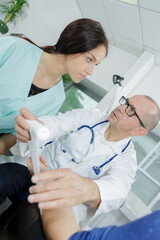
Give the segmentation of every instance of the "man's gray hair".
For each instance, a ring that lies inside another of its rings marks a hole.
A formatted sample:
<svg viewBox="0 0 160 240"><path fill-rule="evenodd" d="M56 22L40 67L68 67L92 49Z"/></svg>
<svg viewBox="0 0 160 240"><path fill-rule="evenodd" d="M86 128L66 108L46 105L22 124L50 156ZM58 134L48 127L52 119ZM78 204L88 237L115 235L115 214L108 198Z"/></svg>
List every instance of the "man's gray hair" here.
<svg viewBox="0 0 160 240"><path fill-rule="evenodd" d="M157 103L150 97L146 95L143 96L155 105L154 106L157 108L157 112L156 110L155 113L148 113L148 114L146 113L144 117L144 124L147 130L150 131L157 125L160 119L160 109Z"/></svg>

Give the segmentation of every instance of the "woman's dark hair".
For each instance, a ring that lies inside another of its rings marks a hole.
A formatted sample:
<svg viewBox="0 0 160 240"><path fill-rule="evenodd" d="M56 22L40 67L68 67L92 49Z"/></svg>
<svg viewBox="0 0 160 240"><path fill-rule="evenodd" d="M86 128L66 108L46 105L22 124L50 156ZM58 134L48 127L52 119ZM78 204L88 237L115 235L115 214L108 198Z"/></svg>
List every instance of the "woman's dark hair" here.
<svg viewBox="0 0 160 240"><path fill-rule="evenodd" d="M108 41L105 35L105 33L100 23L91 19L83 18L79 19L72 22L68 25L66 27L61 34L55 46L58 53L66 54L70 54L83 53L95 48L99 46L100 45L104 45L106 48L106 56L108 52Z"/></svg>
<svg viewBox="0 0 160 240"><path fill-rule="evenodd" d="M43 47L39 46L32 41L28 38L24 36L21 36L19 37L29 42L38 47L44 51L48 53L51 53L55 52L55 47L53 46L41 46Z"/></svg>
<svg viewBox="0 0 160 240"><path fill-rule="evenodd" d="M40 47L44 51L49 53L53 53L53 52L67 55L70 54L83 53L91 50L99 46L100 45L104 45L106 49L106 56L108 53L108 41L105 35L105 33L100 23L91 19L86 18L82 18L77 20L76 20L67 25L66 27L61 34L57 42L54 46L50 46ZM34 44L34 43L29 40L30 39L24 38L27 40Z"/></svg>

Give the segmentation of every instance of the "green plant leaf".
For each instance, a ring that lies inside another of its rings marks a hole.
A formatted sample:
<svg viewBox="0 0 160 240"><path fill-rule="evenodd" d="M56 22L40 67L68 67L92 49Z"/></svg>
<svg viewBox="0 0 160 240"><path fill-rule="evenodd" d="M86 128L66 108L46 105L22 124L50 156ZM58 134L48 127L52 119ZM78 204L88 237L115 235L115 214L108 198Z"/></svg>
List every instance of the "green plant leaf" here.
<svg viewBox="0 0 160 240"><path fill-rule="evenodd" d="M8 32L8 28L6 24L0 19L0 31L3 35L4 34Z"/></svg>
<svg viewBox="0 0 160 240"><path fill-rule="evenodd" d="M28 2L24 0L14 0L1 4L0 5L0 12L3 14L5 14L5 18L4 22L12 22L16 23L17 18L20 17L24 17L26 15L25 8L30 6L29 5Z"/></svg>

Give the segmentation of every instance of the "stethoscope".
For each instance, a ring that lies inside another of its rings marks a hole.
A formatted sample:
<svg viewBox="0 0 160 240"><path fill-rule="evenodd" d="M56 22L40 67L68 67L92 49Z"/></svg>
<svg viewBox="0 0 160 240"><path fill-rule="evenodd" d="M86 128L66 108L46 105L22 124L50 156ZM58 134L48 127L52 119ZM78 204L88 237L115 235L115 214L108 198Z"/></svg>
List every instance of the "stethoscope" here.
<svg viewBox="0 0 160 240"><path fill-rule="evenodd" d="M95 137L95 136L93 128L94 128L99 125L105 123L110 122L107 120L100 122L96 124L91 127L88 125L83 125L76 130L78 131L84 128L88 128L91 132L91 136L90 145L94 143L93 142ZM113 156L108 160L99 166L93 166L92 168L96 175L99 175L101 171L101 170L105 165L113 160L118 154L116 154ZM88 150L85 155L81 158L79 158L76 160L75 158L71 158L71 161L77 164L80 164L82 162L83 158L85 158L87 155L90 149L90 146L89 146ZM60 149L61 149L63 153L67 153L66 149L63 148L63 144L66 140L68 136L68 134L63 140L61 144ZM122 150L121 153L124 152L129 145L131 141L131 139L130 139L127 144ZM71 133L73 133L72 131Z"/></svg>

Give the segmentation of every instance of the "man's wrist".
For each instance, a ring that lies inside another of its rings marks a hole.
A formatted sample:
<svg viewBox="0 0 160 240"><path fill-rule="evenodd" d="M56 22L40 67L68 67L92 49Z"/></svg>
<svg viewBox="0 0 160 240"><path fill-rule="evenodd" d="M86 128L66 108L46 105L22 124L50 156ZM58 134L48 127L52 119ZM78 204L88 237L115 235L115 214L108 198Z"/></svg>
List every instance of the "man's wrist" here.
<svg viewBox="0 0 160 240"><path fill-rule="evenodd" d="M92 207L96 209L98 208L101 202L100 192L98 187L96 183L93 180L87 179L88 182L87 183L88 187L87 185L87 199L86 203L90 205Z"/></svg>

